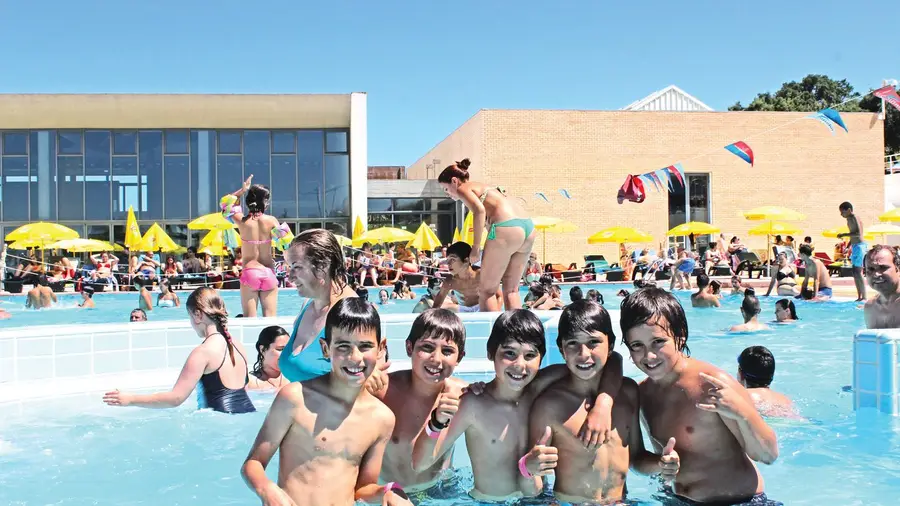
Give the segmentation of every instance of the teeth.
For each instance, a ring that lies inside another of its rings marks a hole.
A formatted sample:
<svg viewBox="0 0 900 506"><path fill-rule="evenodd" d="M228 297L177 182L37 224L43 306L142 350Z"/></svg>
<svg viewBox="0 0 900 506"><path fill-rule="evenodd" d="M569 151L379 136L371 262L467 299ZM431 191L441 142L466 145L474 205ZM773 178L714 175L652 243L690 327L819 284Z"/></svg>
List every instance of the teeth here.
<svg viewBox="0 0 900 506"><path fill-rule="evenodd" d="M356 374L360 373L364 371L364 367L346 367L346 370L351 373Z"/></svg>
<svg viewBox="0 0 900 506"><path fill-rule="evenodd" d="M428 373L433 374L440 374L442 370L442 368L434 368L426 366L424 368Z"/></svg>
<svg viewBox="0 0 900 506"><path fill-rule="evenodd" d="M508 373L508 375L512 378L516 380L522 380L526 377L525 376L524 374L518 375L520 374Z"/></svg>
<svg viewBox="0 0 900 506"><path fill-rule="evenodd" d="M576 366L577 368L587 370L587 369L591 369L593 366L593 364L580 364Z"/></svg>

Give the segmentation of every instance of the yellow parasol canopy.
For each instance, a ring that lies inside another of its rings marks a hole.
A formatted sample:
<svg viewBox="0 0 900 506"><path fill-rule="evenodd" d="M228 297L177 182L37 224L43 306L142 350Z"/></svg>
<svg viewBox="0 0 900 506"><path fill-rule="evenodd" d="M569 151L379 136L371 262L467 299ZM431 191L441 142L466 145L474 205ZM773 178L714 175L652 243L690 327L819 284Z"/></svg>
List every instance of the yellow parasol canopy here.
<svg viewBox="0 0 900 506"><path fill-rule="evenodd" d="M73 239L78 238L78 233L74 230L59 224L47 222L36 222L19 227L8 234L5 238L6 241L28 241L32 243L48 244L67 239Z"/></svg>
<svg viewBox="0 0 900 506"><path fill-rule="evenodd" d="M423 222L416 231L413 238L407 245L408 247L412 247L419 251L433 251L441 246L441 242L429 225Z"/></svg>
<svg viewBox="0 0 900 506"><path fill-rule="evenodd" d="M900 235L900 226L895 225L888 223L880 223L864 228L864 239L869 240L874 240L879 237L883 240L886 235Z"/></svg>
<svg viewBox="0 0 900 506"><path fill-rule="evenodd" d="M217 251L227 251L227 247L224 242L224 230L211 230L201 238L200 246L204 248L209 247ZM237 242L237 246L240 247L242 242L239 236L235 234L235 238ZM220 255L220 253L216 253L216 255Z"/></svg>
<svg viewBox="0 0 900 506"><path fill-rule="evenodd" d="M414 238L414 234L405 230L389 227L381 227L381 228L370 230L353 239L353 246L357 247L361 246L365 243L384 243L407 242Z"/></svg>
<svg viewBox="0 0 900 506"><path fill-rule="evenodd" d="M360 216L357 216L355 221L353 230L352 234L352 238L355 239L357 238L365 232L365 228Z"/></svg>
<svg viewBox="0 0 900 506"><path fill-rule="evenodd" d="M766 220L773 221L796 221L805 219L805 215L794 210L777 206L762 206L742 213L746 219L756 221Z"/></svg>
<svg viewBox="0 0 900 506"><path fill-rule="evenodd" d="M453 244L454 243L462 241L460 233L459 228L455 228L454 233L452 240Z"/></svg>
<svg viewBox="0 0 900 506"><path fill-rule="evenodd" d="M153 224L144 235L138 245L132 249L140 251L152 251L173 252L180 247L166 233L157 223Z"/></svg>
<svg viewBox="0 0 900 506"><path fill-rule="evenodd" d="M881 221L900 221L900 208L895 208L891 210L884 213L877 218Z"/></svg>
<svg viewBox="0 0 900 506"><path fill-rule="evenodd" d="M142 240L142 238L132 206L129 206L126 222L126 228L124 244L126 248L130 250L138 247Z"/></svg>
<svg viewBox="0 0 900 506"><path fill-rule="evenodd" d="M653 241L652 236L643 232L630 227L611 227L595 233L587 239L588 244L609 243L645 243Z"/></svg>
<svg viewBox="0 0 900 506"><path fill-rule="evenodd" d="M461 232L461 240L471 245L474 245L474 213L468 212L464 221L463 228ZM482 249L487 239L487 232L482 233L481 245Z"/></svg>
<svg viewBox="0 0 900 506"><path fill-rule="evenodd" d="M209 213L211 214L204 215L188 223L188 229L193 230L227 230L235 228L237 225L224 218L221 213Z"/></svg>
<svg viewBox="0 0 900 506"><path fill-rule="evenodd" d="M575 231L579 228L573 223L554 217L539 216L532 219L536 229L540 231L542 235L542 263L546 263L546 235L548 232L553 233L570 233Z"/></svg>
<svg viewBox="0 0 900 506"><path fill-rule="evenodd" d="M844 226L828 229L822 232L822 236L830 238L837 238L838 234L844 234L849 233L849 229L846 225L842 225ZM865 229L864 232L865 234Z"/></svg>
<svg viewBox="0 0 900 506"><path fill-rule="evenodd" d="M352 239L349 238L345 236L337 234L334 234L334 235L338 242L340 246L351 246L352 244Z"/></svg>
<svg viewBox="0 0 900 506"><path fill-rule="evenodd" d="M720 233L721 229L705 222L689 222L676 226L667 232L667 236L688 236L692 234L697 235L703 235Z"/></svg>
<svg viewBox="0 0 900 506"><path fill-rule="evenodd" d="M90 239L76 238L78 239L72 239L60 241L51 244L46 247L49 249L62 249L71 252L91 252L114 251L121 251L125 249L120 246L105 241Z"/></svg>
<svg viewBox="0 0 900 506"><path fill-rule="evenodd" d="M785 234L790 235L800 233L802 230L796 226L775 221L767 221L752 228L748 231L748 234L753 235L766 236L781 235Z"/></svg>

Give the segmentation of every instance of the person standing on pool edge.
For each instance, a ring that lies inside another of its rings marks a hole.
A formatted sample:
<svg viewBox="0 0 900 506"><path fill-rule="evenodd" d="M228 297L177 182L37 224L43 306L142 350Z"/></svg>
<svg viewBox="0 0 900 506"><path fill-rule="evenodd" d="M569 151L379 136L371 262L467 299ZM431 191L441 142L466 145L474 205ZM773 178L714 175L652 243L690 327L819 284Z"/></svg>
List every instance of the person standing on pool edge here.
<svg viewBox="0 0 900 506"><path fill-rule="evenodd" d="M519 286L536 237L534 224L519 204L506 196L502 189L469 180L470 159L464 159L445 168L439 176L438 181L449 196L455 200L461 200L473 214L474 239L469 262L476 266L481 261L479 304L481 311L501 311L495 296L501 283L505 310L519 309L523 306L519 296ZM481 241L486 224L489 228L483 256L481 250Z"/></svg>
<svg viewBox="0 0 900 506"><path fill-rule="evenodd" d="M853 207L851 203L846 201L840 204L839 208L841 216L846 219L849 233L841 233L837 234L837 238L849 238L851 249L851 262L853 270L853 276L858 295L857 301L866 301L866 291L865 282L863 278L863 271L866 253L868 249L868 245L863 240L864 233L862 224L853 211Z"/></svg>
<svg viewBox="0 0 900 506"><path fill-rule="evenodd" d="M648 377L639 385L641 410L656 452L662 451L662 442L674 437L677 442L681 465L674 484L674 494L690 503L782 505L766 499L763 479L752 460L771 464L778 458L778 444L776 435L759 414L748 391L727 373L708 363L691 358L688 346L688 322L682 306L672 294L654 286L636 291L624 299L621 306L620 322L624 343L629 349L633 362Z"/></svg>

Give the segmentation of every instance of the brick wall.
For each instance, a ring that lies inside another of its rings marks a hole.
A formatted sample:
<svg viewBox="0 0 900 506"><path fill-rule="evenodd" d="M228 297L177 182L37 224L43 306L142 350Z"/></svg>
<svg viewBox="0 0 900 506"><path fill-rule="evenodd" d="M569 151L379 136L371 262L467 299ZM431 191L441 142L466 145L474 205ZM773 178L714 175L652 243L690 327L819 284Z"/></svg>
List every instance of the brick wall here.
<svg viewBox="0 0 900 506"><path fill-rule="evenodd" d="M479 111L423 156L407 168L407 179L435 179L445 167L458 160L469 158L472 163L470 170L471 177L475 179L482 177L484 145L484 130L483 111ZM440 160L439 166L434 170L430 171L426 168L436 160Z"/></svg>
<svg viewBox="0 0 900 506"><path fill-rule="evenodd" d="M424 177L424 164L437 157L448 162L468 156L473 160L473 179L507 187L510 194L524 198L532 215L556 216L574 222L580 229L574 233L547 237L547 260L560 263L581 262L584 254L599 253L616 258L616 245L588 245L585 238L603 228L620 225L632 226L650 233L659 243L668 229L668 195L651 189L644 204L616 203L615 195L627 173L644 173L681 161L686 172L710 174L711 220L729 236L736 234L753 248L765 248L765 237L748 237L745 232L759 223L745 220L740 211L763 205L783 205L807 214L807 219L798 224L822 251L832 252L835 240L821 237L821 231L843 224L836 207L844 200L852 202L864 223L873 223L884 207L883 159L883 124L871 113L842 114L850 134L838 130L833 137L822 123L804 118L805 113L736 112L709 113L591 111L482 110L409 169L410 177ZM753 148L757 162L753 167L723 149L726 144L743 139ZM566 187L575 198L565 201L557 189ZM550 196L549 205L533 196L540 191ZM534 250L542 255L542 241L539 237ZM479 134L482 148L478 154Z"/></svg>

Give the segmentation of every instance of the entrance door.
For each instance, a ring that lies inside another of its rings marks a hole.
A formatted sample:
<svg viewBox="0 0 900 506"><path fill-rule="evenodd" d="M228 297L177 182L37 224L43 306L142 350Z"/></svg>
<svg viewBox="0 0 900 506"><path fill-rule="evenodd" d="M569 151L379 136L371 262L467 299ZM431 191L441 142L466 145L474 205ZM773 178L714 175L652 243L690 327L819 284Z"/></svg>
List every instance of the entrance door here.
<svg viewBox="0 0 900 506"><path fill-rule="evenodd" d="M675 190L669 192L669 229L687 222L692 221L711 223L711 215L709 174L693 174L687 173L685 177L685 187L674 183ZM694 245L689 245L690 238L684 237L670 238L669 245L674 246L680 244L688 248L692 246L693 251L702 252L710 244L710 235L694 236Z"/></svg>

